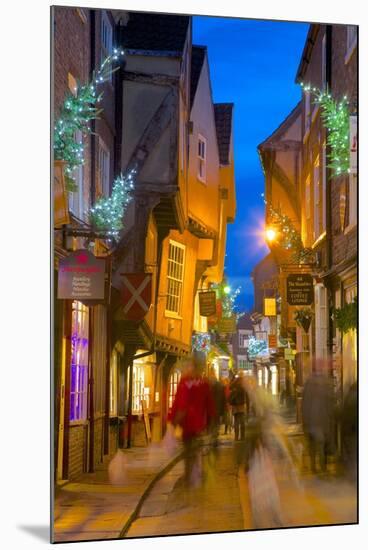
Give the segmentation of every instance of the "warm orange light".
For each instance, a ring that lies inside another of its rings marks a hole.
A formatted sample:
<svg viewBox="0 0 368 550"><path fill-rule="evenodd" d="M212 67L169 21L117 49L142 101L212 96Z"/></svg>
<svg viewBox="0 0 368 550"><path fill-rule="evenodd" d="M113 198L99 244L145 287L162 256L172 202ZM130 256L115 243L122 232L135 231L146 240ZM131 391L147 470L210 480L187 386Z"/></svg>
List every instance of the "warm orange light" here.
<svg viewBox="0 0 368 550"><path fill-rule="evenodd" d="M266 240L271 242L274 241L277 235L275 230L271 228L268 228L266 231Z"/></svg>

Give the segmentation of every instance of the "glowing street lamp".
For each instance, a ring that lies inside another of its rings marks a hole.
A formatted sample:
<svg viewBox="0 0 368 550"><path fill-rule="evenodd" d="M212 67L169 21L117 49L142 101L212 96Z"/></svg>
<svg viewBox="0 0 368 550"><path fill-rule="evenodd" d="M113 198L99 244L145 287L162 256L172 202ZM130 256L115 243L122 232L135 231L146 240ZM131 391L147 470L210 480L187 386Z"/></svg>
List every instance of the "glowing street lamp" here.
<svg viewBox="0 0 368 550"><path fill-rule="evenodd" d="M229 294L231 291L231 287L229 286L225 286L224 288L224 292L225 294Z"/></svg>
<svg viewBox="0 0 368 550"><path fill-rule="evenodd" d="M275 240L277 235L276 231L272 228L268 228L266 231L266 240L270 242L274 241Z"/></svg>

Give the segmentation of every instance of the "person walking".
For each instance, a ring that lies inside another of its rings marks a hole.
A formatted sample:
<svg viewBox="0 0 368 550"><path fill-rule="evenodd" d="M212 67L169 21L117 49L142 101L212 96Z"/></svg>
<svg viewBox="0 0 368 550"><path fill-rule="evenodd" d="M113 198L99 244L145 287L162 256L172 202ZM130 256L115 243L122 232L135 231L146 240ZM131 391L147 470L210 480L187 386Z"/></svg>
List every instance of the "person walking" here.
<svg viewBox="0 0 368 550"><path fill-rule="evenodd" d="M327 452L333 448L334 418L334 403L332 382L327 375L328 371L328 361L321 359L313 359L312 373L305 383L303 392L302 415L303 429L308 441L311 469L314 474L316 471L316 458L318 457L321 470L325 473L327 466Z"/></svg>
<svg viewBox="0 0 368 550"><path fill-rule="evenodd" d="M209 373L209 382L213 400L215 408L215 414L213 419L211 428L212 442L215 447L218 443L218 438L221 422L224 416L225 408L225 393L223 384L218 380L216 376L215 370L212 366Z"/></svg>
<svg viewBox="0 0 368 550"><path fill-rule="evenodd" d="M231 406L229 402L230 394L230 383L228 378L223 379L224 395L224 401L225 399L224 408L224 419L223 417L224 425L224 435L227 435L228 432L231 433L232 429Z"/></svg>
<svg viewBox="0 0 368 550"><path fill-rule="evenodd" d="M174 401L168 420L174 427L179 426L182 428L182 438L184 449L184 455L185 471L184 478L186 486L195 486L199 484L201 480L201 469L200 452L201 436L207 432L212 424L216 416L215 405L208 380L204 377L204 373L206 365L206 358L204 354L200 352L195 352L192 358L187 362L185 370L178 385Z"/></svg>
<svg viewBox="0 0 368 550"><path fill-rule="evenodd" d="M235 441L241 440L245 440L245 414L249 409L249 402L248 397L243 384L243 378L242 373L236 376L230 387L230 393L229 402L232 407L234 421Z"/></svg>

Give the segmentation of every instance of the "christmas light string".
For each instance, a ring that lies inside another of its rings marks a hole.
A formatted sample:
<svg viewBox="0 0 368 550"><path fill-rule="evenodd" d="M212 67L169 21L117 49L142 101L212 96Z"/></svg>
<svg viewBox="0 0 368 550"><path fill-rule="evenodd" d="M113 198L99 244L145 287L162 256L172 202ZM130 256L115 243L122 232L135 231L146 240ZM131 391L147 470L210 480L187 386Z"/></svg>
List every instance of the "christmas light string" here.
<svg viewBox="0 0 368 550"><path fill-rule="evenodd" d="M286 215L282 213L280 209L276 209L264 199L264 193L262 196L264 203L267 207L269 219L268 223L271 228L274 227L277 238L276 243L286 250L293 251L291 258L293 263L308 263L311 259L312 249L304 246L300 233L295 228L290 218Z"/></svg>
<svg viewBox="0 0 368 550"><path fill-rule="evenodd" d="M83 137L92 134L90 122L98 117L102 110L97 107L102 98L102 93L97 94L97 88L111 76L120 67L113 67L113 64L118 61L124 54L123 50L115 48L112 54L105 59L97 72L93 71L91 82L85 85L81 85L77 84L73 91L68 93L61 108L60 115L55 124L54 131L54 158L66 162L64 170L67 190L72 191L76 191L76 185L74 173L76 168L84 164L84 154ZM82 141L77 141L76 134L79 130L82 134Z"/></svg>
<svg viewBox="0 0 368 550"><path fill-rule="evenodd" d="M91 225L100 230L105 230L109 236L116 238L123 227L123 217L127 207L133 198L132 193L134 189L134 179L135 171L134 169L126 176L120 175L113 181L112 192L110 197L100 197L96 202L94 206L90 208L89 215Z"/></svg>
<svg viewBox="0 0 368 550"><path fill-rule="evenodd" d="M192 351L201 351L207 354L210 350L211 341L211 337L209 333L205 332L206 333L202 333L198 332L199 333L194 333L192 336Z"/></svg>
<svg viewBox="0 0 368 550"><path fill-rule="evenodd" d="M335 177L348 174L350 173L350 117L347 96L343 96L340 102L336 101L328 91L322 91L315 87L302 83L301 86L304 92L312 93L314 97L314 103L321 107L321 116L324 127L327 129L327 144L329 147L327 152L328 166L331 170L331 177Z"/></svg>

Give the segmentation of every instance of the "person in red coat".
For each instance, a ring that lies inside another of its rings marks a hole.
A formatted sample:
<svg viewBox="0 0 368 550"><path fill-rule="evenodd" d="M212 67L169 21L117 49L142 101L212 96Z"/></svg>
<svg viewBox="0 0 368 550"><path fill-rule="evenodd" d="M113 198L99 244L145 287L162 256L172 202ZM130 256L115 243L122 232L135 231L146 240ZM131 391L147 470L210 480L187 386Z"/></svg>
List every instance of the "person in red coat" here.
<svg viewBox="0 0 368 550"><path fill-rule="evenodd" d="M185 453L185 480L187 485L192 485L196 482L193 478L195 466L199 461L199 456L200 438L208 429L216 415L215 405L208 380L204 376L204 371L206 364L206 359L204 354L200 352L194 352L193 356L187 363L185 371L182 376L178 386L173 405L167 420L175 426L180 426L182 429L182 437Z"/></svg>

